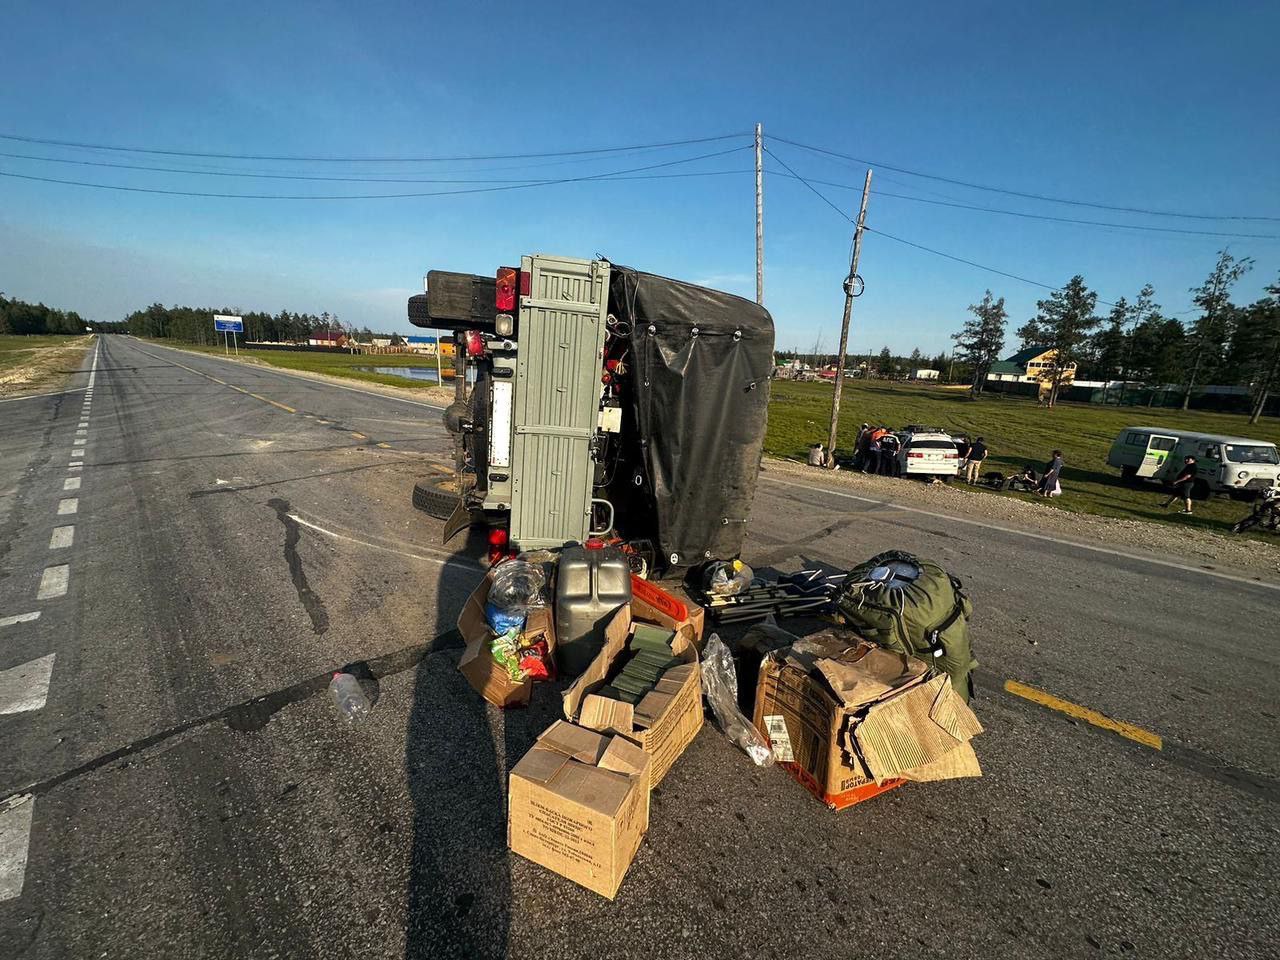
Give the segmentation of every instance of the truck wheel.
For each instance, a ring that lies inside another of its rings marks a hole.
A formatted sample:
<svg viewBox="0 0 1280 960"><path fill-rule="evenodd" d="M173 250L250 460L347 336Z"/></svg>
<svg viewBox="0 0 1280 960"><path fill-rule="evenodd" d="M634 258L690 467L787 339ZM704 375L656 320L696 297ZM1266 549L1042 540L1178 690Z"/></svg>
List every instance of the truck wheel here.
<svg viewBox="0 0 1280 960"><path fill-rule="evenodd" d="M1123 465L1121 468L1121 476L1126 481L1133 482L1137 477L1137 467L1133 465Z"/></svg>
<svg viewBox="0 0 1280 960"><path fill-rule="evenodd" d="M451 476L427 478L414 484L412 499L414 507L437 519L446 520L451 516L459 500L456 479Z"/></svg>
<svg viewBox="0 0 1280 960"><path fill-rule="evenodd" d="M1193 484L1192 491L1192 498L1199 501L1204 501L1209 499L1210 495L1210 489L1208 483L1202 479L1198 479Z"/></svg>

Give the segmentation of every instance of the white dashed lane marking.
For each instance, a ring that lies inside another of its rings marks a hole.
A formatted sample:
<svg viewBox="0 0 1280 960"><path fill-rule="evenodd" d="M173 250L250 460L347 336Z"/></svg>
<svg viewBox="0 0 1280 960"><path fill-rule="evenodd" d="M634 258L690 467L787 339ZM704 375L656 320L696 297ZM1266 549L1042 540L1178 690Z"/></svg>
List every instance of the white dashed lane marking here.
<svg viewBox="0 0 1280 960"><path fill-rule="evenodd" d="M56 527L53 531L49 545L49 549L61 549L71 547L74 539L74 526L70 525Z"/></svg>
<svg viewBox="0 0 1280 960"><path fill-rule="evenodd" d="M78 498L65 498L60 500L57 510L59 516L74 514L78 512Z"/></svg>
<svg viewBox="0 0 1280 960"><path fill-rule="evenodd" d="M68 463L68 469L79 469L83 467L83 463L77 461Z"/></svg>
<svg viewBox="0 0 1280 960"><path fill-rule="evenodd" d="M42 709L46 702L56 654L51 653L39 658L0 672L0 714L13 714Z"/></svg>
<svg viewBox="0 0 1280 960"><path fill-rule="evenodd" d="M86 451L82 448L76 448L71 451L71 457L83 457Z"/></svg>
<svg viewBox="0 0 1280 960"><path fill-rule="evenodd" d="M82 446L87 443L87 439L83 438L77 438L73 440L73 445L78 446Z"/></svg>
<svg viewBox="0 0 1280 960"><path fill-rule="evenodd" d="M69 565L63 564L44 568L37 594L37 600L44 600L65 595L67 591L69 582Z"/></svg>
<svg viewBox="0 0 1280 960"><path fill-rule="evenodd" d="M81 488L82 477L69 477L64 479L64 484L63 488L64 492L78 490Z"/></svg>
<svg viewBox="0 0 1280 960"><path fill-rule="evenodd" d="M23 889L34 803L34 797L30 794L11 797L0 802L0 901L14 899L20 895Z"/></svg>
<svg viewBox="0 0 1280 960"><path fill-rule="evenodd" d="M21 623L34 621L40 617L40 611L4 617L0 617L0 627L4 627Z"/></svg>

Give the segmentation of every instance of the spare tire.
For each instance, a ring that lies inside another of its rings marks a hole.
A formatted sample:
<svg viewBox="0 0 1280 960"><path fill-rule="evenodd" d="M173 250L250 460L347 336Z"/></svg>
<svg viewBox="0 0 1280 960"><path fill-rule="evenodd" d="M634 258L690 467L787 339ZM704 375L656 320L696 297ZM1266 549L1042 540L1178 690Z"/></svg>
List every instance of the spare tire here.
<svg viewBox="0 0 1280 960"><path fill-rule="evenodd" d="M451 516L459 501L459 495L456 479L452 476L438 476L425 479L415 483L412 495L413 506L437 519L446 520Z"/></svg>

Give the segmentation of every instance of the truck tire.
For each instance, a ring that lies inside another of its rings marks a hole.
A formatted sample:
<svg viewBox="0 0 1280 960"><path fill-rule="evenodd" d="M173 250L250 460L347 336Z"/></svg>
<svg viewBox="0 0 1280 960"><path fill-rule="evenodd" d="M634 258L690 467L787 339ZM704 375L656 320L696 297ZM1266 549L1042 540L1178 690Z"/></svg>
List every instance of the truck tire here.
<svg viewBox="0 0 1280 960"><path fill-rule="evenodd" d="M1121 475L1124 480L1128 482L1133 482L1137 477L1137 467L1133 465L1123 465L1121 468Z"/></svg>
<svg viewBox="0 0 1280 960"><path fill-rule="evenodd" d="M458 503L459 497L456 487L456 480L451 476L427 478L416 483L413 488L412 499L414 507L437 519L448 520Z"/></svg>
<svg viewBox="0 0 1280 960"><path fill-rule="evenodd" d="M1192 488L1192 498L1198 501L1204 501L1209 499L1211 491L1207 482L1201 478L1194 481Z"/></svg>

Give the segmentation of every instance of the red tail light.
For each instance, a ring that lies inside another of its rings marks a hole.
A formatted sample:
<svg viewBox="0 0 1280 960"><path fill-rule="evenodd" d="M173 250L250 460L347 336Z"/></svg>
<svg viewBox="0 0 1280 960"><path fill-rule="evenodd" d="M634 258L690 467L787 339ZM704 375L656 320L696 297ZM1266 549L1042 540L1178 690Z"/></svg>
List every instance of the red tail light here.
<svg viewBox="0 0 1280 960"><path fill-rule="evenodd" d="M482 356L485 352L485 343L482 335L478 330L465 331L465 340L466 352L468 356L475 357Z"/></svg>
<svg viewBox="0 0 1280 960"><path fill-rule="evenodd" d="M491 565L496 564L506 556L509 540L508 530L499 526L490 530L488 537L488 558Z"/></svg>
<svg viewBox="0 0 1280 960"><path fill-rule="evenodd" d="M926 454L915 452L910 452L906 455L908 459L917 458L924 458Z"/></svg>
<svg viewBox="0 0 1280 960"><path fill-rule="evenodd" d="M531 296L531 274L527 271L521 271L519 275L520 296Z"/></svg>
<svg viewBox="0 0 1280 960"><path fill-rule="evenodd" d="M496 279L496 293L495 304L498 312L507 313L513 312L516 307L516 294L519 272L516 268L508 267L502 267L497 270Z"/></svg>

